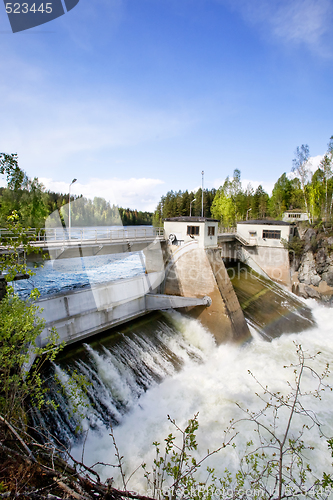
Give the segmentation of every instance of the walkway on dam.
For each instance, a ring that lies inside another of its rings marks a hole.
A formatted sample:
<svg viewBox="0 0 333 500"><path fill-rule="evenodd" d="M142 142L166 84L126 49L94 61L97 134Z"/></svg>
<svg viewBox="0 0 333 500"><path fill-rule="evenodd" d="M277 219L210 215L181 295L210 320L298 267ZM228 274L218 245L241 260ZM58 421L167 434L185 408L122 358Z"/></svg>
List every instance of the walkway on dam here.
<svg viewBox="0 0 333 500"><path fill-rule="evenodd" d="M125 226L118 229L101 227L97 228L68 228L52 228L40 230L31 228L27 233L31 238L30 244L35 247L44 249L57 250L73 247L90 247L98 245L109 245L141 243L149 243L158 240L162 241L165 240L164 227L145 227ZM236 240L246 246L252 246L254 245L240 237L232 227L230 231L223 232L218 234L218 243L234 242ZM9 237L11 233L6 230L0 228L0 242L3 237ZM5 246L0 245L0 252L5 249Z"/></svg>
<svg viewBox="0 0 333 500"><path fill-rule="evenodd" d="M30 244L37 247L42 247L69 245L74 245L79 243L82 245L96 243L138 241L152 241L157 238L164 239L164 229L160 227L142 226L138 227L132 226L124 227L122 226L118 228L105 228L101 227L95 228L88 227L84 228L50 228L39 230L32 228L26 231L27 236L31 238ZM4 238L8 238L13 235L10 231L0 228L0 241Z"/></svg>
<svg viewBox="0 0 333 500"><path fill-rule="evenodd" d="M160 227L157 228L149 226L145 227L141 226L137 227L133 226L121 227L117 228L105 228L101 227L95 228L49 228L41 230L31 229L27 231L27 235L30 240L29 244L35 248L39 248L50 253L52 258L59 258L95 255L102 253L121 253L131 251L139 251L145 248L148 244L165 239L164 234L164 229ZM0 228L0 255L7 252L5 241L12 236L10 232Z"/></svg>

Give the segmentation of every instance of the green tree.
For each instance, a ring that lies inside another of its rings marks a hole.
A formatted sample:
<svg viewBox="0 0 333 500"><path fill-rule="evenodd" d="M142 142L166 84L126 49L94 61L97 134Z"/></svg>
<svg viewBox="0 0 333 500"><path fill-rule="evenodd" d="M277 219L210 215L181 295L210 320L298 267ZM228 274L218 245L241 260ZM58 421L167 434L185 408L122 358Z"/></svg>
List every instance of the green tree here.
<svg viewBox="0 0 333 500"><path fill-rule="evenodd" d="M212 216L215 218L220 220L224 226L234 225L236 218L235 208L235 204L230 194L231 184L229 177L227 177L222 187L217 190L212 206Z"/></svg>
<svg viewBox="0 0 333 500"><path fill-rule="evenodd" d="M312 220L319 218L326 213L325 206L325 175L323 171L319 167L313 175L310 183L306 187L307 195L309 202L309 206L312 218Z"/></svg>
<svg viewBox="0 0 333 500"><path fill-rule="evenodd" d="M251 217L254 218L262 219L266 217L268 209L268 205L269 197L267 193L264 190L260 184L252 197L251 204L252 211L251 213Z"/></svg>
<svg viewBox="0 0 333 500"><path fill-rule="evenodd" d="M297 176L301 184L303 194L304 202L309 219L312 223L312 219L309 207L307 196L306 187L308 183L311 176L311 172L309 166L309 159L310 157L309 146L304 144L300 147L297 147L295 154L296 156L293 160L293 165L292 170Z"/></svg>
<svg viewBox="0 0 333 500"><path fill-rule="evenodd" d="M333 174L332 172L333 152L333 136L331 136L328 145L328 149L321 162L320 167L324 174L325 192L325 215L326 219L331 216L332 210L332 201L330 205L330 209L328 209L328 183L331 178ZM332 199L333 202L333 196Z"/></svg>
<svg viewBox="0 0 333 500"><path fill-rule="evenodd" d="M225 180L224 184L217 190L211 207L211 213L213 217L219 219L223 224L225 226L236 225L237 220L241 220L246 212L246 197L242 190L240 178L241 178L241 173L238 169L234 170L232 181L228 176Z"/></svg>
<svg viewBox="0 0 333 500"><path fill-rule="evenodd" d="M18 164L18 157L16 153L8 154L4 153L0 153L0 174L6 175L8 187L17 191L21 186L25 176L25 174L20 168Z"/></svg>
<svg viewBox="0 0 333 500"><path fill-rule="evenodd" d="M291 207L292 183L287 177L286 173L283 173L280 177L276 182L272 191L272 195L270 199L270 212L272 216L277 218L281 218L283 213Z"/></svg>
<svg viewBox="0 0 333 500"><path fill-rule="evenodd" d="M45 220L49 214L46 201L45 187L38 181L38 177L33 179L26 178L24 184L24 189L21 193L19 201L19 212L21 216L22 223L26 226L41 228L45 226Z"/></svg>
<svg viewBox="0 0 333 500"><path fill-rule="evenodd" d="M43 384L40 374L41 365L47 360L53 360L62 346L56 346L57 336L55 330L51 331L48 345L43 348L37 347L36 342L46 323L38 314L38 308L34 302L39 295L37 290L33 289L27 302L20 299L14 292L14 288L8 284L15 278L17 273L23 273L34 274L26 266L21 253L29 253L34 250L30 243L32 236L18 221L18 214L14 213L8 218L8 224L6 230L1 233L1 244L7 251L0 256L0 275L2 272L8 285L6 295L0 302L0 416L2 421L23 430L27 422L26 413L27 407L26 403L29 398L36 406L41 407L45 402L45 393L47 389ZM38 360L28 372L26 368L36 356Z"/></svg>

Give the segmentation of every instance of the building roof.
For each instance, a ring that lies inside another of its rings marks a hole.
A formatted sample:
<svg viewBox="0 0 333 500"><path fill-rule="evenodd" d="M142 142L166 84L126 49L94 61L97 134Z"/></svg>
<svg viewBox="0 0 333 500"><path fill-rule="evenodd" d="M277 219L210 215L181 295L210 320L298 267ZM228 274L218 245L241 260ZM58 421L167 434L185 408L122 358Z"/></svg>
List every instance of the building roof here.
<svg viewBox="0 0 333 500"><path fill-rule="evenodd" d="M192 217L186 216L178 216L180 217L175 217L167 218L163 219L163 221L182 222L219 222L219 220L210 218L200 217L190 216Z"/></svg>
<svg viewBox="0 0 333 500"><path fill-rule="evenodd" d="M237 222L237 224L259 225L266 225L285 226L290 226L290 223L288 222L283 221L279 220L269 220L263 219L265 220L250 220Z"/></svg>
<svg viewBox="0 0 333 500"><path fill-rule="evenodd" d="M304 214L308 215L306 214L308 213L300 209L290 209L292 210L287 210L284 212L282 213L299 213Z"/></svg>

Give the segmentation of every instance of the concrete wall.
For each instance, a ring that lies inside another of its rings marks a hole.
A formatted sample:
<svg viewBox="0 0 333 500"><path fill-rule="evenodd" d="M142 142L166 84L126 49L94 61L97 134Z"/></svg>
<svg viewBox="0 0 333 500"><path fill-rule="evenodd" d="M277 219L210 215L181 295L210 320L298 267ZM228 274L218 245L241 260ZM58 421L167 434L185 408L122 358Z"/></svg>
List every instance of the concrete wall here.
<svg viewBox="0 0 333 500"><path fill-rule="evenodd" d="M242 312L221 258L219 250L208 256L204 248L200 248L198 242L192 242L175 249L170 245L172 254L169 264L166 269L165 293L190 297L202 297L208 294L212 301L210 308L197 307L190 311L191 315L199 319L214 335L218 343L243 340L249 338L250 334ZM220 272L219 286L214 274Z"/></svg>
<svg viewBox="0 0 333 500"><path fill-rule="evenodd" d="M239 246L238 259L247 264L260 274L262 271L270 278L280 284L291 288L291 284L290 267L288 250L283 248L261 247L245 247Z"/></svg>
<svg viewBox="0 0 333 500"><path fill-rule="evenodd" d="M59 342L71 343L88 337L96 333L144 314L146 310L145 295L157 289L164 277L164 272L142 275L134 278L116 281L86 289L41 299L37 303L43 310L40 315L46 320L46 326L40 338L40 344L44 345L46 339L49 334L49 328L56 327L60 338Z"/></svg>
<svg viewBox="0 0 333 500"><path fill-rule="evenodd" d="M41 316L46 320L46 326L38 340L40 346L46 345L51 328L55 327L59 335L59 342L72 343L91 336L102 331L140 316L150 311L174 308L182 308L198 306L209 307L212 301L207 296L200 298L172 296L152 293L160 288L160 284L164 277L164 272L152 273L125 280L119 280L87 289L60 294L39 300L37 304L42 309Z"/></svg>
<svg viewBox="0 0 333 500"><path fill-rule="evenodd" d="M283 243L282 245L281 240L282 239L289 240L290 230L290 225L276 225L254 224L247 223L245 224L237 224L237 234L241 236L245 240L250 243L260 246L275 248L283 248ZM274 230L281 231L281 235L281 239L279 239L263 238L263 230ZM255 231L256 236L252 236Z"/></svg>
<svg viewBox="0 0 333 500"><path fill-rule="evenodd" d="M160 242L161 241L156 241L146 246L143 250L145 263L145 269L146 273L160 272L164 272L166 257L166 245L167 245L166 241Z"/></svg>
<svg viewBox="0 0 333 500"><path fill-rule="evenodd" d="M291 212L287 211L283 213L283 218L282 220L286 222L287 222L308 221L309 219L308 214L304 212L290 211Z"/></svg>

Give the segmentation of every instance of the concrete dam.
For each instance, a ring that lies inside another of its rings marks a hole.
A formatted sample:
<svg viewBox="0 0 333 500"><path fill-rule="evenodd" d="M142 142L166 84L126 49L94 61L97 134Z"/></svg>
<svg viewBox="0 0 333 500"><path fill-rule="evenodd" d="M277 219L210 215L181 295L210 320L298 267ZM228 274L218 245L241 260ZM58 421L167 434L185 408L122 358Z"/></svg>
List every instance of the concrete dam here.
<svg viewBox="0 0 333 500"><path fill-rule="evenodd" d="M83 340L103 331L157 310L180 309L201 322L215 337L217 344L228 342L243 342L251 337L243 311L248 302L240 304L239 295L239 281L233 286L224 261L242 262L261 274L264 279L277 272L276 281L289 286L290 282L289 264L286 260L287 251L274 242L271 263L267 256L267 246L261 246L253 240L253 231L249 231L253 241L246 240L246 235L227 235L218 241L218 220L196 217L178 217L164 220L164 235L159 228L156 234L140 235L126 242L128 232L123 234L123 240L117 238L89 240L71 241L50 241L50 250L54 267L60 266L64 258L111 253L128 252L141 250L143 255L145 274L131 278L118 280L74 291L60 293L53 296L40 299L39 303L46 323L45 328L39 340L40 347L45 345L50 331L54 326L58 332L60 341L69 344ZM270 236L270 230L265 229L263 235ZM274 228L274 235L279 232ZM247 301L255 300L248 297Z"/></svg>
<svg viewBox="0 0 333 500"><path fill-rule="evenodd" d="M171 226L172 232L176 228L176 238L171 242L169 221L165 222L166 237L162 239L160 233L152 240L150 237L144 246L144 238L130 243L134 250L143 250L145 265L145 274L134 278L119 280L81 290L62 293L40 299L38 304L42 309L41 314L47 323L38 342L42 346L46 345L49 332L54 326L59 333L59 342L73 343L82 340L107 329L134 319L155 310L181 309L197 319L213 333L218 343L231 341L240 342L250 337L250 333L223 261L220 250L217 245L217 221L203 218L192 218L184 221L173 220ZM82 257L82 242L67 242L65 252L61 247L61 241L52 241L50 247L53 257L53 266L57 267L65 257ZM118 242L104 246L100 239L97 243L100 252L117 253L124 243ZM91 248L96 247L96 242L84 245L84 255L92 252ZM186 232L182 240L179 231L184 227ZM196 235L188 235L187 231L196 231ZM189 222L196 226L188 226Z"/></svg>
<svg viewBox="0 0 333 500"><path fill-rule="evenodd" d="M149 242L144 251L145 274L54 296L40 302L48 316L49 326L58 321L57 329L74 344L59 354L55 363L50 366L45 374L52 400L56 402L58 409L34 413L34 426L48 429L60 442L72 447L78 458L83 456L82 446L91 465L97 462L112 463L114 452L109 438L111 421L126 456L135 457L128 467L131 472L149 455L150 443L163 441L170 431L166 415L186 423L194 412L200 411L200 424L209 438L216 435L218 444L234 413L235 400L249 406L249 394L258 390L248 373L249 368L261 380L270 375L272 384L284 376L282 367L278 373L276 367L289 361L295 336L283 335L276 340L275 335L295 332L300 327L299 343L311 340L315 345L322 330L302 332L314 325L310 312L286 290L254 272L239 259L225 264L220 248L209 244L214 241L213 222L206 219L204 235L208 238L208 245L203 245L199 238L203 234L195 234L200 221L186 220L184 231L171 221L173 232L169 231L167 222L163 242ZM89 381L84 410L84 432L78 437L76 433L79 419L71 414L70 398L66 390L67 379L75 384L77 373ZM65 383L64 391L58 389L57 378ZM188 314L180 314L170 308L178 307ZM225 466L225 461L220 458L215 467ZM168 312L150 312L155 306ZM125 321L129 316L138 318L133 322ZM102 333L95 336L97 323ZM53 263L62 267L60 258ZM248 324L252 334L251 341L245 341L250 337ZM57 307L51 306L53 300L58 302ZM326 330L323 345L327 346ZM111 324L119 326L108 331ZM209 441L210 448L218 445ZM244 442L244 431L239 437ZM58 310L59 316L50 316ZM80 332L85 336L77 339Z"/></svg>

